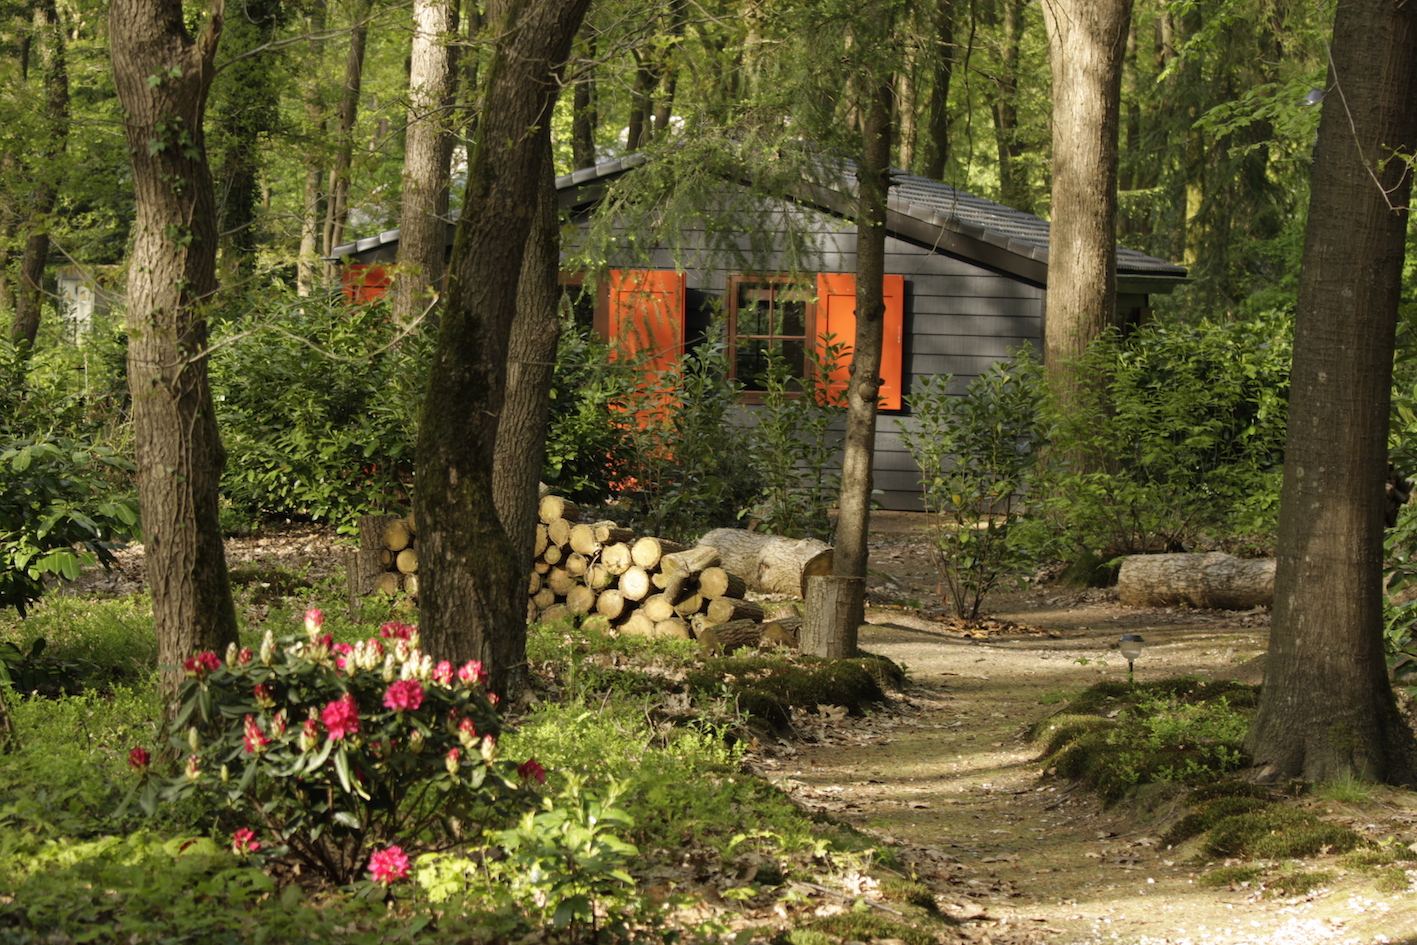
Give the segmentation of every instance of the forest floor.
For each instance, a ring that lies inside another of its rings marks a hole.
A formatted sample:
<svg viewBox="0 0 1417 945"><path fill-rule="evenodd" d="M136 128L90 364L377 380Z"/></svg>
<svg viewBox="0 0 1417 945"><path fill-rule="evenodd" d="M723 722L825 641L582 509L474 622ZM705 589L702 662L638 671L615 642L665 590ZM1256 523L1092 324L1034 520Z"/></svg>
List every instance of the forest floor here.
<svg viewBox="0 0 1417 945"><path fill-rule="evenodd" d="M763 745L749 754L750 766L807 809L825 814L893 846L971 941L1008 945L1164 945L1307 945L1311 943L1417 943L1417 870L1408 871L1405 891L1382 892L1370 873L1346 869L1333 857L1270 866L1270 881L1225 889L1204 888L1197 880L1211 866L1162 847L1158 838L1183 811L1177 792L1158 791L1105 809L1089 791L1047 777L1037 747L1027 741L1029 726L1060 709L1070 694L1128 671L1115 646L1120 633L1141 633L1147 644L1134 672L1143 681L1185 674L1257 682L1247 662L1266 650L1270 614L1123 607L1111 591L1042 586L996 594L985 608L996 623L989 632L966 636L953 625L940 601L937 575L926 556L922 516L879 512L873 517L869 621L860 634L861 647L905 666L911 680L905 692L865 719L843 718L829 707L795 720L800 740ZM1326 820L1344 823L1369 838L1417 845L1417 792L1378 788L1341 802L1316 794L1302 802ZM338 568L340 540L323 528L293 526L227 544L232 567L270 564L322 577ZM142 580L141 552L122 552L122 569L87 576L89 594L133 591ZM1278 876L1297 869L1332 871L1334 881L1300 896L1285 896Z"/></svg>
<svg viewBox="0 0 1417 945"><path fill-rule="evenodd" d="M1266 649L1270 614L1123 607L1112 591L1046 587L999 594L988 603L998 628L976 639L954 629L938 604L937 579L925 556L918 516L877 516L872 537L873 600L909 600L908 606L873 606L859 645L907 667L911 686L893 706L866 719L807 728L808 741L785 745L755 760L757 769L807 807L825 812L900 848L924 881L943 891L952 915L990 926L994 942L1121 943L1140 945L1300 945L1304 943L1417 943L1416 869L1402 892L1379 892L1372 875L1344 869L1335 856L1275 867L1333 871L1334 881L1301 896L1284 896L1281 879L1229 889L1203 888L1196 880L1208 867L1161 846L1158 837L1184 812L1176 791L1159 791L1104 809L1091 793L1046 776L1038 748L1027 741L1029 726L1060 709L1068 696L1104 679L1124 678L1128 668L1115 647L1120 633L1141 633L1147 644L1134 672L1141 681L1187 674L1257 683L1247 662ZM1322 792L1302 801L1323 819L1346 824L1372 840L1417 841L1417 793L1383 788L1364 792L1360 802L1324 800Z"/></svg>

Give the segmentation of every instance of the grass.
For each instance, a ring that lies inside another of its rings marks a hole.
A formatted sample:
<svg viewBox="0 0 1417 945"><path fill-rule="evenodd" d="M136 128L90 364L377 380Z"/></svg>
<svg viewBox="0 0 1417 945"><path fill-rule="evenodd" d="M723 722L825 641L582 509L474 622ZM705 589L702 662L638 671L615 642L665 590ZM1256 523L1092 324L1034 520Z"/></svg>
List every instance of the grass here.
<svg viewBox="0 0 1417 945"><path fill-rule="evenodd" d="M75 677L75 690L50 697L8 695L19 750L0 757L0 911L0 941L287 941L326 938L335 927L348 942L568 939L569 930L554 933L550 913L489 879L479 842L416 865L419 878L390 889L335 889L296 882L272 860L240 858L225 848L231 816L203 801L163 807L156 817L114 813L137 778L126 762L130 746L158 744L155 651L148 600L139 596L102 601L56 598L40 602L27 621L0 619L0 641L47 637L50 657ZM546 809L562 810L572 785L583 797L610 798L626 819L608 827L639 852L627 861L635 883L592 874L588 885L608 913L628 917L642 938L659 939L671 925L694 938L720 935L726 927L711 915L672 915L686 892L703 883L762 911L800 916L801 936L833 942L868 934L921 943L936 940L933 896L925 886L886 876L882 894L913 916L881 925L841 919L807 930L815 906L786 891L794 878L829 886L837 874L896 863L893 852L853 829L805 814L774 787L743 770L742 748L753 727L736 709L755 691L785 713L792 705L828 702L862 712L902 679L898 667L876 657L833 664L805 659L700 661L693 644L606 637L565 626L535 628L529 636L530 663L542 700L497 746L504 757L535 757L549 770ZM298 632L304 608L327 601L325 629L344 642L369 637L383 621L411 617L380 600L349 616L338 585L290 582L284 595L265 594L281 575L261 575L246 584L241 596L267 615L243 628L243 643L256 647L267 626L280 637ZM683 877L662 905L648 897L655 872Z"/></svg>

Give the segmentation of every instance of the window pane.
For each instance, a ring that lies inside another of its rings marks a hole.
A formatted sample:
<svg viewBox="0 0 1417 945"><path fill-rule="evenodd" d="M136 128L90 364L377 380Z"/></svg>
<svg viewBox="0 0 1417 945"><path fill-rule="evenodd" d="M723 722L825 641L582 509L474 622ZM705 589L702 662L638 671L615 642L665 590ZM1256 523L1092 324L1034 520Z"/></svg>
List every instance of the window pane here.
<svg viewBox="0 0 1417 945"><path fill-rule="evenodd" d="M785 336L791 336L804 337L806 333L806 303L799 300L790 300L784 299L779 301L779 325L778 334Z"/></svg>
<svg viewBox="0 0 1417 945"><path fill-rule="evenodd" d="M736 378L749 390L763 390L761 378L767 367L766 351L770 343L764 340L740 338L737 343Z"/></svg>
<svg viewBox="0 0 1417 945"><path fill-rule="evenodd" d="M804 376L805 356L805 340L786 340L781 343L781 355L788 367L789 373L800 380Z"/></svg>
<svg viewBox="0 0 1417 945"><path fill-rule="evenodd" d="M748 335L765 335L770 333L770 320L771 294L766 288L754 286L741 286L740 291L737 318L737 333Z"/></svg>

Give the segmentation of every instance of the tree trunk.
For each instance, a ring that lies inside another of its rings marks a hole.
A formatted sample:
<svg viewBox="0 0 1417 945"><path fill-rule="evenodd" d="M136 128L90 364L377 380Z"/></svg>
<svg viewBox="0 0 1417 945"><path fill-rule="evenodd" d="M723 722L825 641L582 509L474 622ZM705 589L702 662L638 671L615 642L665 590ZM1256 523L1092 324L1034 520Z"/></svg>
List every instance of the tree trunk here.
<svg viewBox="0 0 1417 945"><path fill-rule="evenodd" d="M507 384L507 356L532 215L546 174L536 128L549 120L562 67L589 0L500 0L487 11L501 43L496 48L469 161L467 189L449 274L449 289L429 377L418 436L416 501L422 562L421 623L425 645L440 660L480 659L488 669L491 689L506 699L520 688L525 662L525 559L503 525L493 499L493 464Z"/></svg>
<svg viewBox="0 0 1417 945"><path fill-rule="evenodd" d="M596 56L597 32L591 24L585 24L581 29L582 58L586 64L576 79L573 92L572 127L572 147L573 163L576 169L593 167L598 161L595 141L598 119L596 108L596 88L594 66Z"/></svg>
<svg viewBox="0 0 1417 945"><path fill-rule="evenodd" d="M955 58L953 33L954 19L953 0L937 0L936 29L936 40L930 60L933 64L933 75L927 124L927 145L921 171L922 175L937 180L943 180L950 149L949 129L950 125L949 97Z"/></svg>
<svg viewBox="0 0 1417 945"><path fill-rule="evenodd" d="M322 191L323 163L318 148L309 148L304 158L305 179L300 222L301 239L297 267L297 294L302 297L310 296L323 269L320 259L322 228L322 204L325 196ZM322 140L326 130L326 121L320 105L319 83L307 80L303 93L307 121L311 134ZM317 66L322 60L323 42L315 38L326 29L327 9L326 0L310 0L309 26L312 37L309 43L309 55Z"/></svg>
<svg viewBox="0 0 1417 945"><path fill-rule="evenodd" d="M522 561L529 560L540 508L538 497L540 477L545 460L550 391L559 336L559 224L549 121L535 131L537 153L532 156L539 169L535 196L535 216L525 249L515 318L509 341L505 400L497 435L493 488L499 515Z"/></svg>
<svg viewBox="0 0 1417 945"><path fill-rule="evenodd" d="M38 151L29 162L35 185L30 205L29 232L22 255L11 335L13 341L33 346L40 325L43 296L43 280L50 247L49 225L57 200L55 159L65 150L69 126L69 86L65 54L64 36L53 0L41 0L34 10L33 24L45 92L45 138Z"/></svg>
<svg viewBox="0 0 1417 945"><path fill-rule="evenodd" d="M353 138L362 83L362 70L367 42L368 24L374 0L357 0L349 36L350 44L346 59L345 75L336 115L336 147L333 166L330 170L324 236L324 256L330 256L334 247L343 242L348 221L350 181L353 152Z"/></svg>
<svg viewBox="0 0 1417 945"><path fill-rule="evenodd" d="M831 575L809 578L804 617L799 634L800 649L803 653L831 659L849 658L856 655L859 624L864 622L864 578Z"/></svg>
<svg viewBox="0 0 1417 945"><path fill-rule="evenodd" d="M415 0L410 76L408 122L402 178L400 233L397 254L397 272L392 295L394 317L407 326L429 309L442 289L446 243L450 168L453 144L450 122L455 90L458 0Z"/></svg>
<svg viewBox="0 0 1417 945"><path fill-rule="evenodd" d="M892 85L889 76L877 77L863 129L863 159L858 169L860 200L857 219L857 303L853 357L847 389L847 421L844 439L836 546L834 550L833 576L862 579L847 586L849 591L864 595L864 579L867 573L869 516L873 479L874 447L879 393L885 307L883 289L885 262L885 227L890 169L891 137L890 114ZM857 627L844 625L838 629L847 652L855 651ZM855 613L863 608L861 597L853 605L837 613Z"/></svg>
<svg viewBox="0 0 1417 945"><path fill-rule="evenodd" d="M1261 778L1355 778L1401 783L1417 782L1417 742L1397 712L1384 661L1381 571L1391 369L1400 296L1411 172L1404 158L1417 146L1417 10L1398 0L1344 0L1337 5L1328 82L1315 157L1296 323L1273 620L1262 698L1246 743Z"/></svg>
<svg viewBox="0 0 1417 945"><path fill-rule="evenodd" d="M238 636L218 518L218 488L225 457L217 431L207 373L207 330L201 307L215 292L216 217L212 184L203 141L204 108L222 25L222 3L215 0L205 31L195 39L187 32L180 0L113 0L110 7L110 48L131 158L136 211L127 300L129 343L127 365L132 404L147 578L151 589L164 696L172 698L182 677L181 664L197 650L221 651Z"/></svg>
<svg viewBox="0 0 1417 945"><path fill-rule="evenodd" d="M1026 150L1021 140L1017 112L1019 63L1025 23L1025 0L1004 0L1004 33L1000 65L992 111L999 166L1001 201L1007 206L1031 213L1034 202L1028 188L1026 175L1020 161Z"/></svg>
<svg viewBox="0 0 1417 945"><path fill-rule="evenodd" d="M1115 247L1120 83L1132 0L1043 0L1053 82L1053 178L1044 360L1047 376L1065 409L1084 380L1075 375L1074 365L1093 339L1116 322L1116 276Z"/></svg>

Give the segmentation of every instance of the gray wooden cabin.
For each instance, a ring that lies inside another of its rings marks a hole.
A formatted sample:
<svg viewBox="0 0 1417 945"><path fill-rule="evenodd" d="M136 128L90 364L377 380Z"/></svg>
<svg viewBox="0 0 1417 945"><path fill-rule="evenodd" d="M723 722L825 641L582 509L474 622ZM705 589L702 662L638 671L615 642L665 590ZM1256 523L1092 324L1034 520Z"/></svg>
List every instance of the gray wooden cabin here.
<svg viewBox="0 0 1417 945"><path fill-rule="evenodd" d="M914 377L950 374L962 385L1026 344L1040 351L1045 321L1049 228L1047 221L925 178L897 171L893 176L887 223L887 287L898 286L899 339L893 343L888 315L887 359L895 343L900 370L895 398L879 417L875 461L876 500L885 509L920 510L919 473L901 441L897 422L911 423L907 401ZM742 358L752 341L735 348L736 298L783 265L772 253L754 260L752 275L712 263L682 263L695 257L694 247L655 248L650 264L638 263L636 273L659 277L653 292L679 295L666 303L677 326L679 345L696 335L712 302L729 314L730 347ZM797 214L796 225L806 223L816 247L819 295L806 306L808 339L825 330L826 280L830 275L855 273L857 240L847 212L854 202L855 183L849 169L839 184L805 183L784 212ZM1117 251L1118 309L1125 322L1136 324L1146 319L1152 294L1169 293L1186 279L1186 269L1121 246ZM610 182L644 163L643 156L633 155L557 178L561 207L575 219L593 211ZM347 260L352 284L384 284L381 268L394 262L398 237L397 229L335 248L334 254ZM641 308L618 304L613 284L599 293L594 324L607 338L630 329ZM640 328L659 341L656 328Z"/></svg>

